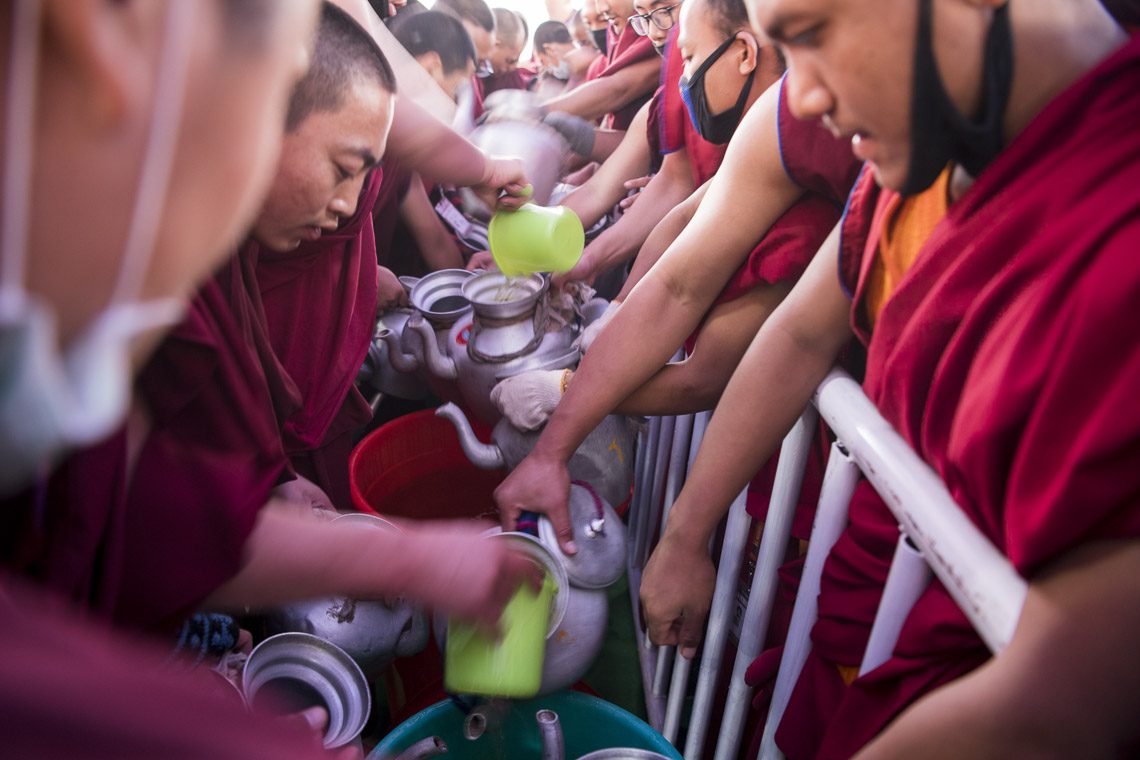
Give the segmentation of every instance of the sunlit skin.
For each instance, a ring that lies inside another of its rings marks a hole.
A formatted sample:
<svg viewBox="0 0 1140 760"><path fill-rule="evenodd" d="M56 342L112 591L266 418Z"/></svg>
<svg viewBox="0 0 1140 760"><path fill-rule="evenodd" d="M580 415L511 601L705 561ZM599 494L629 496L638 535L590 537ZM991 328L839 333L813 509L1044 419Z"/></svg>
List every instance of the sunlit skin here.
<svg viewBox="0 0 1140 760"><path fill-rule="evenodd" d="M819 119L838 137L851 140L855 155L872 163L880 184L896 189L904 185L909 161L912 66L899 64L914 60L917 7L913 0L882 0L872 3L855 0L753 0L748 5L754 26L784 52L789 66L788 91L790 108L798 118ZM955 0L934 3L935 52L943 82L954 103L963 113L974 114L981 89L981 40L992 16L987 7L993 3Z"/></svg>
<svg viewBox="0 0 1140 760"><path fill-rule="evenodd" d="M156 65L149 55L160 46L166 3L148 3L121 7L44 1L43 26L35 141L31 149L36 184L31 200L26 279L30 290L46 300L57 316L61 341L64 345L107 304L120 265L131 206L135 198L145 137L149 127ZM177 147L153 255L143 288L144 297L185 296L216 268L247 228L263 198L277 160L285 108L292 85L305 71L318 5L314 2L284 3L263 19L264 43L260 45L224 29L221 2L200 2L194 28ZM84 230L83 256L74 256L76 230ZM59 224L60 209L67 209L68 224Z"/></svg>
<svg viewBox="0 0 1140 760"><path fill-rule="evenodd" d="M647 15L660 9L681 5L681 0L635 0L633 4L634 13L640 15ZM654 46L660 49L665 45L671 30L662 30L653 21L646 19L648 30L647 34ZM681 10L681 7L673 7L670 13L675 23Z"/></svg>
<svg viewBox="0 0 1140 760"><path fill-rule="evenodd" d="M750 33L742 31L737 34L734 43L711 66L704 75L704 84L709 106L715 115L728 110L735 104L750 72L755 68L759 44ZM700 0L692 0L681 7L680 28L677 39L684 64L684 75L689 78L725 40L723 33L716 25L700 22L701 14L707 14L708 10Z"/></svg>
<svg viewBox="0 0 1140 760"><path fill-rule="evenodd" d="M517 68L519 59L527 41L520 27L515 39L505 39L497 34L489 58L493 72L497 75L507 74Z"/></svg>
<svg viewBox="0 0 1140 760"><path fill-rule="evenodd" d="M628 18L634 13L632 0L595 0L597 12L600 18L609 23L615 32L620 35L623 31Z"/></svg>
<svg viewBox="0 0 1140 760"><path fill-rule="evenodd" d="M341 222L354 214L365 179L383 154L393 114L394 98L373 82L361 81L351 85L339 110L331 112L314 112L285 137L281 160L269 194L254 226L253 237L272 251L283 252L296 248L301 242L317 240L324 231L335 230Z"/></svg>

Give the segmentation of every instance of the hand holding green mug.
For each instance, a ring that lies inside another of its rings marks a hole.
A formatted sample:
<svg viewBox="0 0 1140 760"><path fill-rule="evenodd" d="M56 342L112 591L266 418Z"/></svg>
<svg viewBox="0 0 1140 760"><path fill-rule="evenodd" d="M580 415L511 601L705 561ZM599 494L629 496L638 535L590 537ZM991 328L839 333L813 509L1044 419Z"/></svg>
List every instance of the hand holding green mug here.
<svg viewBox="0 0 1140 760"><path fill-rule="evenodd" d="M488 230L491 253L499 269L510 277L537 272L563 272L571 270L581 256L585 243L584 230L578 217L571 209L562 206L546 207L528 203L516 210L500 210L493 215Z"/></svg>

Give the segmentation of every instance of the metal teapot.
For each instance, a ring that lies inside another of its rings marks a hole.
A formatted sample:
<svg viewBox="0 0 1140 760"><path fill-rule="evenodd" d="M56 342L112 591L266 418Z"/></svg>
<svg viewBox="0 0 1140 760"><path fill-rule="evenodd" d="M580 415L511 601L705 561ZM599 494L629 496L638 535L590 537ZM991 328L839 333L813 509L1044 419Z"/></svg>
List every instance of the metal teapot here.
<svg viewBox="0 0 1140 760"><path fill-rule="evenodd" d="M625 419L616 415L608 415L583 441L568 464L571 479L589 483L601 499L609 505L621 505L629 496L632 480L633 438ZM445 404L435 411L437 415L449 419L456 428L462 449L471 462L481 469L513 469L534 449L541 431L521 431L503 417L492 430L492 444L483 443L475 436L470 423L461 409L452 404Z"/></svg>
<svg viewBox="0 0 1140 760"><path fill-rule="evenodd" d="M461 292L470 302L473 313L454 322L445 341L431 341L432 328L423 318L413 317L405 328L419 334L424 351L423 361L434 377L457 383L465 406L486 424L496 424L502 415L490 400L490 390L502 379L533 369L563 369L576 365L580 352L572 345L577 330L571 325L548 331L544 299L548 286L547 278L539 274L521 278L508 278L500 272L487 272L473 276L462 284Z"/></svg>
<svg viewBox="0 0 1140 760"><path fill-rule="evenodd" d="M408 291L412 310L394 310L381 316L373 346L384 345L384 356L393 373L416 373L438 397L451 401L460 401L464 398L453 378L444 371L432 371L439 368L437 360L441 350L446 352L449 332L455 323L471 313L470 303L462 292L462 285L475 274L459 269L446 269L433 272L420 278L400 277L400 281ZM411 322L422 323L425 329L419 330L408 329Z"/></svg>
<svg viewBox="0 0 1140 760"><path fill-rule="evenodd" d="M429 630L426 615L405 601L388 602L334 597L304 601L281 606L266 615L266 627L270 633L297 632L311 634L336 645L350 656L370 679L376 677L396 658L411 656L423 650L427 643ZM400 530L395 526L379 517L362 514L351 514L338 517L333 522L366 524L373 529Z"/></svg>
<svg viewBox="0 0 1140 760"><path fill-rule="evenodd" d="M397 308L383 313L378 320L377 328L364 365L358 378L387 396L412 400L425 399L429 389L427 375L419 371L419 363L412 351L413 335L403 336L407 321L414 315L413 309ZM390 334L396 340L388 340Z"/></svg>

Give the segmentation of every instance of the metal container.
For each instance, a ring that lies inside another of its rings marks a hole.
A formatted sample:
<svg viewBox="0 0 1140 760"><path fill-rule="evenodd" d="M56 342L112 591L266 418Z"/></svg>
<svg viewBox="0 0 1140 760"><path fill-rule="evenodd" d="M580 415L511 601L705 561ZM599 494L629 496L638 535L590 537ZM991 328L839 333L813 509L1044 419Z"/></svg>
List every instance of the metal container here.
<svg viewBox="0 0 1140 760"><path fill-rule="evenodd" d="M577 760L672 760L667 756L648 750L632 748L609 748L591 752L578 758Z"/></svg>
<svg viewBox="0 0 1140 760"><path fill-rule="evenodd" d="M323 742L326 748L340 747L351 742L361 733L371 709L371 696L368 682L358 665L339 647L312 635L301 633L284 633L264 639L251 653L246 663L242 678L242 690L248 705L288 714L314 706L323 707L329 716Z"/></svg>
<svg viewBox="0 0 1140 760"><path fill-rule="evenodd" d="M405 285L411 284L409 298L410 304L437 327L449 326L471 307L462 291L462 284L474 276L474 273L461 269L445 269L433 272L413 282L412 278L404 278Z"/></svg>
<svg viewBox="0 0 1140 760"><path fill-rule="evenodd" d="M357 600L345 597L328 597L280 606L266 615L266 627L271 633L298 632L314 635L335 645L353 659L368 678L375 678L396 658L414 655L427 646L428 626L424 613L406 601ZM350 514L337 517L333 522L339 525L361 524L374 529L400 530L391 523L375 515Z"/></svg>
<svg viewBox="0 0 1140 760"><path fill-rule="evenodd" d="M603 589L617 581L625 571L627 554L627 531L624 523L610 505L602 500L589 485L576 483L572 483L569 503L570 523L578 550L576 554L561 556L571 584L587 589ZM558 551L559 543L555 529L549 519L542 517L539 521L539 537L548 546Z"/></svg>

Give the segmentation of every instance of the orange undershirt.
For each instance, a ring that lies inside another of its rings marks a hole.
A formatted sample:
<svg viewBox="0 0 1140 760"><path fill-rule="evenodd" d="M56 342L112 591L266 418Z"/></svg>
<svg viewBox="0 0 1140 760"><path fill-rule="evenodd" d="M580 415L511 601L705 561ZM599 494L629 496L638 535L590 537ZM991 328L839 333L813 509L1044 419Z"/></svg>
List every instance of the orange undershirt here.
<svg viewBox="0 0 1140 760"><path fill-rule="evenodd" d="M953 167L949 164L926 191L907 198L895 197L886 211L890 218L884 226L878 247L878 254L873 264L866 290L866 310L869 322L873 326L886 303L916 259L920 251L934 229L946 214L949 203L949 182Z"/></svg>

